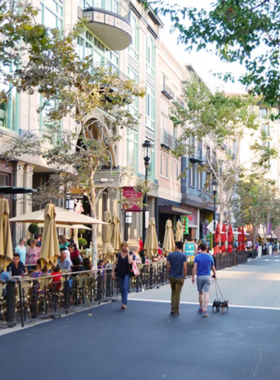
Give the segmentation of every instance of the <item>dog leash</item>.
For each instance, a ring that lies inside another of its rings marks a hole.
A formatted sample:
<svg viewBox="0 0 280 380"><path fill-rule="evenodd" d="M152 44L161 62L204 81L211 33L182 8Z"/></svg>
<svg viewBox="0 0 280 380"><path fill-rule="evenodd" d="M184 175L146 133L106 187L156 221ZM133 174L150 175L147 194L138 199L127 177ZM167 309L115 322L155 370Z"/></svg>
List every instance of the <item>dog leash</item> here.
<svg viewBox="0 0 280 380"><path fill-rule="evenodd" d="M219 298L219 294L217 293L220 293L220 295L223 301L224 300L225 300L223 296L217 280L215 280L215 284L216 296L218 300Z"/></svg>

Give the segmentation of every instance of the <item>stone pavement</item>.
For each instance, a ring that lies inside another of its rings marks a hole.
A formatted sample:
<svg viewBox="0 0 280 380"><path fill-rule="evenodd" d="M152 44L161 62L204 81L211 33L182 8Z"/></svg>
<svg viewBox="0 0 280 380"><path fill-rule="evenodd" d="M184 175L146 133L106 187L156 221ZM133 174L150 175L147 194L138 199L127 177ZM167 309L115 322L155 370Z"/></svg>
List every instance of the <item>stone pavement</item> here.
<svg viewBox="0 0 280 380"><path fill-rule="evenodd" d="M170 306L168 302L130 301L127 310L120 311L120 302L112 303L6 335L0 336L1 352L0 379L11 380L19 378L31 380L75 379L116 380L215 380L219 379L234 380L272 380L280 378L280 362L278 358L280 335L279 323L280 309L266 309L266 305L273 307L280 304L277 296L280 265L275 257L263 259L218 273L222 289L236 305L247 304L265 308L254 308L232 307L228 315L210 314L210 318L203 318L196 313L197 305L181 304L181 317L173 317L169 315ZM169 286L139 294L136 298L152 296L156 300L169 298ZM186 281L183 298L187 302L194 302L196 294L195 288Z"/></svg>

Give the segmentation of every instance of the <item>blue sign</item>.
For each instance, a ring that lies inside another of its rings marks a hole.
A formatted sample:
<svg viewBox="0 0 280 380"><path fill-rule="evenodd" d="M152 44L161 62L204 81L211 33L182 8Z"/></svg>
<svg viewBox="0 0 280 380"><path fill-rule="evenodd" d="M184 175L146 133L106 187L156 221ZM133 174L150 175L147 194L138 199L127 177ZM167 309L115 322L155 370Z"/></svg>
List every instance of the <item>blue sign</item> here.
<svg viewBox="0 0 280 380"><path fill-rule="evenodd" d="M184 251L187 256L194 256L195 254L195 243L191 242L188 242L184 243Z"/></svg>

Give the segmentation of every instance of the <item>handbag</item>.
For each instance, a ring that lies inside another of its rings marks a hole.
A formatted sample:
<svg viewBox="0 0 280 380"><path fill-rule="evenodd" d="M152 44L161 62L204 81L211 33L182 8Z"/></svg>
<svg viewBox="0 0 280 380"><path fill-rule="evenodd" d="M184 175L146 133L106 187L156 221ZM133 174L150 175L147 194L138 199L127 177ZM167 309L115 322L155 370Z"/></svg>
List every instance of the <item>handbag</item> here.
<svg viewBox="0 0 280 380"><path fill-rule="evenodd" d="M131 265L132 269L133 275L137 277L138 275L139 277L140 272L139 274L139 270L135 261L133 260Z"/></svg>

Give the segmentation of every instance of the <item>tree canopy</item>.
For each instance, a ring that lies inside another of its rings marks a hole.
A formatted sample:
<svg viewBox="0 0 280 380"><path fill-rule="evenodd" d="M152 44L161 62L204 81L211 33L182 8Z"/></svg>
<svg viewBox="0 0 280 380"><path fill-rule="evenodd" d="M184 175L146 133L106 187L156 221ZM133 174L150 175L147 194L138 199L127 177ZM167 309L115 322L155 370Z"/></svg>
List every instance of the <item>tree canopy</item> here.
<svg viewBox="0 0 280 380"><path fill-rule="evenodd" d="M248 89L252 93L263 96L264 101L271 105L279 104L280 95L280 54L280 40L279 36L280 28L280 2L273 0L218 0L199 9L195 5L190 7L171 4L161 0L152 2L142 1L146 4L152 4L158 14L170 15L172 26L171 30L179 32L178 42L184 45L186 49L191 50L195 48L199 50L214 50L221 60L227 62L239 62L245 65L246 74L239 79ZM227 73L223 79L228 80L233 77L231 73Z"/></svg>

